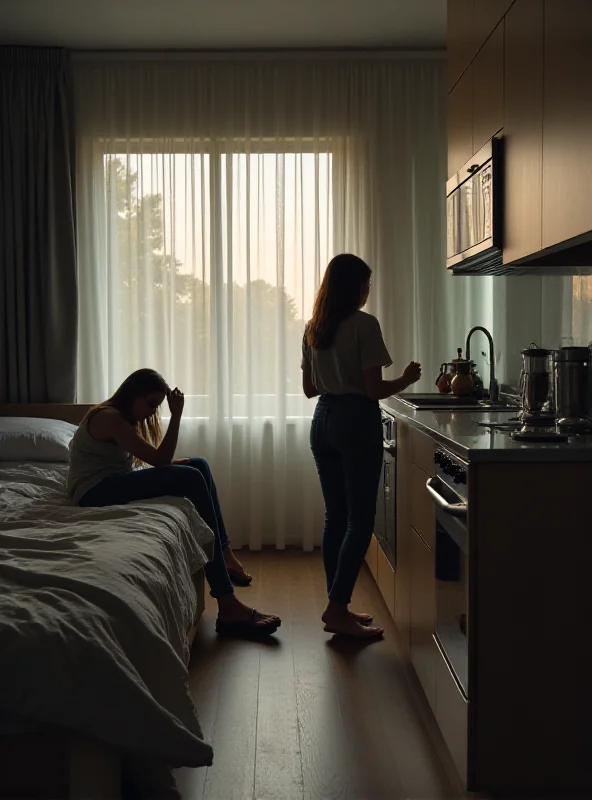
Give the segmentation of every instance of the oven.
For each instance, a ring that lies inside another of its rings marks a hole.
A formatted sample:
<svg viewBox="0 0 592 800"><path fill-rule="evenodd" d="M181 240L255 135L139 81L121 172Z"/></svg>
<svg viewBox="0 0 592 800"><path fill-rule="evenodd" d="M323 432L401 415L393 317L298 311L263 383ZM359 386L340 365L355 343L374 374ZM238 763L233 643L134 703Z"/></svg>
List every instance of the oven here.
<svg viewBox="0 0 592 800"><path fill-rule="evenodd" d="M435 638L465 698L469 700L468 665L469 612L469 540L467 519L468 507L468 464L446 450L440 449L435 452L435 474L427 481L427 489L435 505L435 575L436 597L435 620Z"/></svg>
<svg viewBox="0 0 592 800"><path fill-rule="evenodd" d="M392 567L396 569L397 544L396 539L396 422L394 417L382 410L383 448L383 462L377 497L377 504L374 531L377 540Z"/></svg>

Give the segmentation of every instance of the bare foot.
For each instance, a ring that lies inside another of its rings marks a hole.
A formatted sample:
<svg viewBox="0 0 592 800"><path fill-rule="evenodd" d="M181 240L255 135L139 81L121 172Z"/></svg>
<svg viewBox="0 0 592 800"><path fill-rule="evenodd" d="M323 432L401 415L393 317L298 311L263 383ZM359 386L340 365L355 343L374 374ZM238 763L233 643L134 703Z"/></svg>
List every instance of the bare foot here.
<svg viewBox="0 0 592 800"><path fill-rule="evenodd" d="M359 624L366 626L370 625L373 621L372 615L365 613L350 612L349 613L354 617Z"/></svg>
<svg viewBox="0 0 592 800"><path fill-rule="evenodd" d="M240 561L236 557L229 544L224 551L224 557L227 569L247 581L252 580L252 576L246 571Z"/></svg>
<svg viewBox="0 0 592 800"><path fill-rule="evenodd" d="M324 630L329 633L362 639L377 639L382 637L384 632L383 629L377 626L371 626L367 623L363 625L359 620L360 616L366 618L370 615L358 615L348 611L347 606L330 603L328 607L322 616L322 620L325 624Z"/></svg>
<svg viewBox="0 0 592 800"><path fill-rule="evenodd" d="M266 614L256 611L253 615L253 609L239 601L234 594L226 595L218 599L219 610L218 615L219 621L224 623L233 622L251 622L256 625L267 625L274 621L278 626L282 623L280 619L277 615Z"/></svg>

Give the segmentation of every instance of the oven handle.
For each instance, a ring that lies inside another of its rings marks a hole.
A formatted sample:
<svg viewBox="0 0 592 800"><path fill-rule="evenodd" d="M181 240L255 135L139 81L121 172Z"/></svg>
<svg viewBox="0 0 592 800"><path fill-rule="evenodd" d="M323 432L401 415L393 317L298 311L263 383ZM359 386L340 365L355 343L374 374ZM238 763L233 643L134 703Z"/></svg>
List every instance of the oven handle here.
<svg viewBox="0 0 592 800"><path fill-rule="evenodd" d="M467 518L467 504L465 503L452 504L447 502L434 487L438 481L437 477L430 477L426 483L426 487L432 499L439 509L451 516L461 518Z"/></svg>

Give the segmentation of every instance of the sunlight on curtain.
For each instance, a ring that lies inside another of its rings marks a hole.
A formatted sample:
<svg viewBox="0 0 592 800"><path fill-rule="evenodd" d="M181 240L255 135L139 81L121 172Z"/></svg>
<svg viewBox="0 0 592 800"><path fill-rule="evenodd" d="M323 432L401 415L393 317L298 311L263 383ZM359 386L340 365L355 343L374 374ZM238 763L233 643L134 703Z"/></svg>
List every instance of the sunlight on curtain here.
<svg viewBox="0 0 592 800"><path fill-rule="evenodd" d="M261 547L263 529L273 525L275 544L302 543L301 498L303 491L320 503L314 472L302 476L297 465L309 458L307 437L312 405L301 391L300 351L305 321L310 317L317 283L328 261L333 239L330 141L205 142L197 140L97 141L95 184L104 186L106 318L101 333L107 358L107 381L102 394L109 394L131 371L148 364L185 392L186 402L177 456L212 453L235 501L227 511L231 531L249 519L249 544ZM81 399L88 397L81 370ZM246 530L233 539L242 545ZM273 496L272 515L264 510ZM312 545L312 523L306 546Z"/></svg>
<svg viewBox="0 0 592 800"><path fill-rule="evenodd" d="M445 149L444 124L444 72L442 62L380 58L315 58L191 60L107 59L92 55L76 63L80 316L78 400L96 402L109 395L126 375L141 366L152 366L187 393L177 455L202 455L212 463L233 543L257 548L265 544L311 546L319 543L323 517L322 499L308 441L313 404L301 392L300 350L305 321L310 317L314 295L329 259L337 252L352 251L368 261L375 274L368 310L378 315L398 371L413 357L426 363L426 386L432 383L431 373L448 353L442 345L451 323L433 302L443 288Z"/></svg>

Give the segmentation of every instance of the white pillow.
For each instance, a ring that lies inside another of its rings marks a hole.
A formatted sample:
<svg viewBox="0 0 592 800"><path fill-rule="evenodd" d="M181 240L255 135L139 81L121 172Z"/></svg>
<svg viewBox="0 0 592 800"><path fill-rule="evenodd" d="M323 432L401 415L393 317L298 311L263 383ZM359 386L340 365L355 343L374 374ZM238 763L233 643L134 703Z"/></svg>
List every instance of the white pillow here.
<svg viewBox="0 0 592 800"><path fill-rule="evenodd" d="M78 426L59 420L36 418L14 417L0 417L0 461L16 461L69 462L69 444Z"/></svg>

